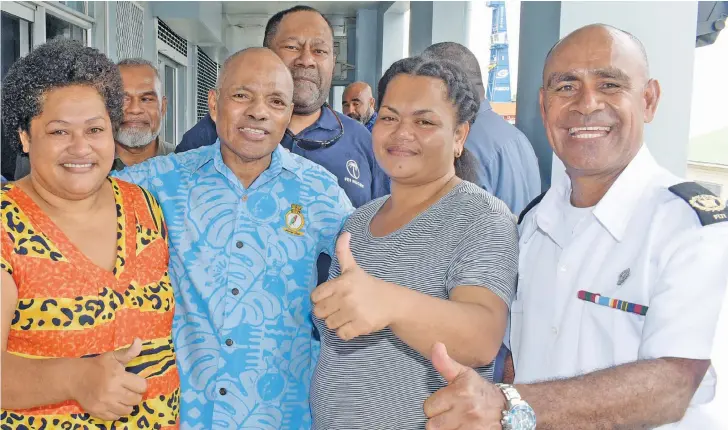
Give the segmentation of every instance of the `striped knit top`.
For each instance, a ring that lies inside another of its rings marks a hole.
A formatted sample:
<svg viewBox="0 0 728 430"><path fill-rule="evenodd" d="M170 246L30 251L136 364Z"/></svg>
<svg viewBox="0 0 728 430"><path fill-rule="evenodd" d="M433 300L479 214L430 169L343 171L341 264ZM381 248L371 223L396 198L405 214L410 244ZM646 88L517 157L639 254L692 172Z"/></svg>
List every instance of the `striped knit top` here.
<svg viewBox="0 0 728 430"><path fill-rule="evenodd" d="M463 181L429 208L400 229L386 236L376 237L370 233L370 222L389 197L382 197L358 209L348 220L344 229L352 234L351 249L358 264L368 273L378 278L438 298L447 299L452 288L463 285L486 287L508 304L515 292L518 262L518 240L515 219L504 203L474 184ZM311 387L311 404L315 429L394 429L398 430L423 429L426 421L422 406L427 397L446 385L429 361L397 337L389 328L344 342L319 319L313 318L321 336L321 352ZM493 363L477 371L485 378L493 380ZM332 278L339 275L338 262L334 258L330 274Z"/></svg>

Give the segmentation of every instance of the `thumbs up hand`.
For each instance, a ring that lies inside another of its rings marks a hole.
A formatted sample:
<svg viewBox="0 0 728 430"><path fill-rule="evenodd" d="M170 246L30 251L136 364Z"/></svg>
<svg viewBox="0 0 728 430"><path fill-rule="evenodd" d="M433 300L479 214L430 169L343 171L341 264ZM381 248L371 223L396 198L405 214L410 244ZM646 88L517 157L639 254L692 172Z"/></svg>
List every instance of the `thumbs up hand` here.
<svg viewBox="0 0 728 430"><path fill-rule="evenodd" d="M147 381L140 376L126 371L126 365L141 354L142 342L137 337L129 347L105 353L93 358L74 359L74 364L71 376L70 397L78 402L85 412L97 418L109 421L115 420L132 413L133 407L139 405L147 388Z"/></svg>
<svg viewBox="0 0 728 430"><path fill-rule="evenodd" d="M336 253L341 275L318 286L311 294L311 299L314 305L313 313L318 318L324 320L328 328L335 331L340 338L347 341L356 337L376 332L392 324L395 301L394 296L400 287L378 279L366 273L356 262L350 248L351 233L345 232L337 240Z"/></svg>
<svg viewBox="0 0 728 430"><path fill-rule="evenodd" d="M338 239L336 245L336 254L341 274L352 271L362 270L358 265L351 251L350 244L351 238L351 234L345 231Z"/></svg>
<svg viewBox="0 0 728 430"><path fill-rule="evenodd" d="M505 398L500 389L485 380L473 369L459 364L448 355L445 346L441 343L437 343L433 346L431 360L433 365L440 375L447 381L448 385L435 393L424 402L424 411L428 419L426 430L445 430L463 428L475 430L500 430L502 413L506 408Z"/></svg>

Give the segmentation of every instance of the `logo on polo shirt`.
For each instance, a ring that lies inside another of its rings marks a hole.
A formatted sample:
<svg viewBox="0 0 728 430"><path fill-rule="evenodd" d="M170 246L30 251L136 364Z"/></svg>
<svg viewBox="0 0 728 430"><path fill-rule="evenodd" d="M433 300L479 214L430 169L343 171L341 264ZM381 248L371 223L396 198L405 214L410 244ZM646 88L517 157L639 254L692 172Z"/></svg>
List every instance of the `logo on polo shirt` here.
<svg viewBox="0 0 728 430"><path fill-rule="evenodd" d="M346 164L347 171L352 178L356 180L360 179L360 172L359 167L356 161L352 160L348 160Z"/></svg>
<svg viewBox="0 0 728 430"><path fill-rule="evenodd" d="M364 185L357 180L360 178L360 170L358 164L355 160L348 160L346 163L346 169L350 177L345 177L344 180L345 182L352 183L356 185L361 188L364 188Z"/></svg>
<svg viewBox="0 0 728 430"><path fill-rule="evenodd" d="M305 220L302 211L302 206L296 204L292 204L290 210L285 214L284 219L286 226L284 229L284 231L297 236L302 236L303 234L302 230L305 224Z"/></svg>

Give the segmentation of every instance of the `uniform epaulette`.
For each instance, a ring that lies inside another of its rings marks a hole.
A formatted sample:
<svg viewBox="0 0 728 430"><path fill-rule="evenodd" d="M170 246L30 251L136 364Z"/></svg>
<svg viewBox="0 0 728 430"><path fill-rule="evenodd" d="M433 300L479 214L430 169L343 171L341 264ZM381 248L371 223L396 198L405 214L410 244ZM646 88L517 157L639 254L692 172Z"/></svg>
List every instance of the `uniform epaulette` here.
<svg viewBox="0 0 728 430"><path fill-rule="evenodd" d="M726 203L702 186L694 182L685 182L669 187L670 191L688 203L697 214L702 225L704 226L720 222L728 221L728 211L726 208Z"/></svg>
<svg viewBox="0 0 728 430"><path fill-rule="evenodd" d="M519 224L520 225L523 220L524 219L526 214L538 204L539 204L541 200L542 200L546 193L547 192L544 192L538 196L529 203L526 206L521 212L519 216L517 224Z"/></svg>

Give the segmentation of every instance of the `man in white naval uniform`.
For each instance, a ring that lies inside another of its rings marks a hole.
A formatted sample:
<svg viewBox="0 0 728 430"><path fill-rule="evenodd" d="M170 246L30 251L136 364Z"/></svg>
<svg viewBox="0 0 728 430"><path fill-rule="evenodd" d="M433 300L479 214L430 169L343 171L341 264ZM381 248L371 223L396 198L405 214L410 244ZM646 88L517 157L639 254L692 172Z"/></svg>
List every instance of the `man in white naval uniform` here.
<svg viewBox="0 0 728 430"><path fill-rule="evenodd" d="M432 361L449 384L425 402L429 430L458 428L477 429L569 429L658 428L663 429L719 429L700 409L713 399L717 377L709 362L720 308L728 281L728 214L725 203L697 184L680 179L659 166L643 143L644 124L652 121L661 95L658 82L650 78L645 48L634 36L607 25L591 25L573 32L554 46L546 59L540 96L542 116L551 146L566 167L567 177L526 207L520 218L520 255L518 292L511 307L510 338L516 385L494 386L449 358L443 345L434 345Z"/></svg>

